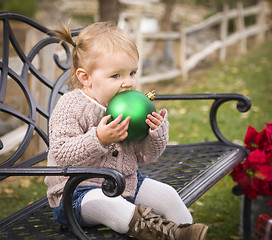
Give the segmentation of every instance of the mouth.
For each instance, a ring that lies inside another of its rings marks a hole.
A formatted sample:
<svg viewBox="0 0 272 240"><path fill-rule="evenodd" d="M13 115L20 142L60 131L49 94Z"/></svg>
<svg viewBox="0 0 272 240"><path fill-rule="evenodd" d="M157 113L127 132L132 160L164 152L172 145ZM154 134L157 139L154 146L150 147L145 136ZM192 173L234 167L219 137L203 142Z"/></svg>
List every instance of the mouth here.
<svg viewBox="0 0 272 240"><path fill-rule="evenodd" d="M127 88L127 89L120 90L116 95L122 92L129 91L133 90L131 88Z"/></svg>
<svg viewBox="0 0 272 240"><path fill-rule="evenodd" d="M110 101L117 95L123 92L129 91L133 90L130 88L128 89L124 89L119 91L114 95L113 96ZM108 105L108 104L107 103L107 105ZM107 107L107 106L106 105L106 107Z"/></svg>
<svg viewBox="0 0 272 240"><path fill-rule="evenodd" d="M129 91L133 91L133 89L129 88L127 89L123 89L119 91L114 95L112 96L109 102L111 102L112 99L117 95L123 92ZM109 103L105 105L107 106L105 107L108 107Z"/></svg>

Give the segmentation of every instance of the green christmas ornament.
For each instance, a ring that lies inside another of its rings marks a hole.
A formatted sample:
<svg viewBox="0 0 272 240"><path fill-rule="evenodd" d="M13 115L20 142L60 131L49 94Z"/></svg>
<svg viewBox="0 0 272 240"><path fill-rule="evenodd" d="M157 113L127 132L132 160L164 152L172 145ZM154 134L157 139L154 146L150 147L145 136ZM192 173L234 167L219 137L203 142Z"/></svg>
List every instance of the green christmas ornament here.
<svg viewBox="0 0 272 240"><path fill-rule="evenodd" d="M112 115L108 123L112 121L116 118L121 114L123 114L122 121L129 116L131 117L129 124L128 132L128 136L125 140L139 140L145 138L148 134L149 127L145 120L147 119L147 115L152 113L156 111L154 104L151 100L154 100L154 96L155 92L149 93L146 95L141 92L133 90L128 90L130 91L125 91L120 93L112 98L108 106L106 113Z"/></svg>

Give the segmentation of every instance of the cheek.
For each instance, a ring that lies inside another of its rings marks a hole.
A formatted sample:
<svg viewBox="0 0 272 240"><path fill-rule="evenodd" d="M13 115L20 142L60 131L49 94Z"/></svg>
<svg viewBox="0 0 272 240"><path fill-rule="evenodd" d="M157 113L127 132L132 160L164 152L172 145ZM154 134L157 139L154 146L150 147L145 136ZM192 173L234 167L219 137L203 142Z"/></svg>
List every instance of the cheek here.
<svg viewBox="0 0 272 240"><path fill-rule="evenodd" d="M135 90L137 85L137 82L136 77L133 82L132 89L133 90Z"/></svg>
<svg viewBox="0 0 272 240"><path fill-rule="evenodd" d="M111 86L107 85L109 86L104 86L103 91L102 89L102 93L105 101L106 100L108 102L119 92L120 88L119 86Z"/></svg>

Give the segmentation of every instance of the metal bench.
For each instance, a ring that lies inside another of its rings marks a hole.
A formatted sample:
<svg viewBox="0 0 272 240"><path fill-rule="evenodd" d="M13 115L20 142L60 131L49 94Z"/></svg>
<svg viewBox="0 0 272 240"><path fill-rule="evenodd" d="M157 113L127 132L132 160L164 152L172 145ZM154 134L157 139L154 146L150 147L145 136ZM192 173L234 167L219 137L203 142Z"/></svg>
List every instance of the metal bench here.
<svg viewBox="0 0 272 240"><path fill-rule="evenodd" d="M27 17L13 13L0 13L0 20L3 25L2 59L0 61L0 113L14 118L22 122L22 125L26 127L22 140L16 150L4 159L0 160L0 181L10 176L33 176L62 175L70 177L65 188L63 200L67 220L72 226L68 229L59 227L53 220L53 211L49 206L46 196L0 222L0 239L7 239L118 239L129 239L125 236L117 233L103 226L94 227L82 230L76 221L71 206L72 194L77 185L87 178L100 177L105 179L102 186L104 193L110 196L116 196L122 193L124 186L124 180L122 174L112 169L104 169L73 167L49 167L37 165L46 160L47 156L46 150L25 159L24 154L30 146L31 139L38 135L48 147L48 138L47 127L43 129L40 118L44 118L47 123L53 108L59 96L68 90L64 83L69 76L70 58L70 48L64 43L60 44L66 57L65 61L61 61L57 54L53 54L51 61L56 64L58 76L53 81L44 76L36 66L37 57L39 52L44 51L51 45L58 45L59 39L49 33L49 29ZM228 101L237 101L237 109L241 112L249 111L251 105L250 100L245 96L237 94L186 94L182 95L156 95L156 101L210 100L213 102L210 111L210 124L217 141L178 145L169 145L157 162L139 167L142 172L157 180L170 184L176 189L187 206L191 205L211 187L234 168L237 164L246 158L248 153L246 149L227 140L220 131L217 122L217 111L222 104ZM13 31L11 21L23 22L42 34L43 38L37 41L28 53L21 48ZM8 97L7 90L10 83L18 85L26 99L24 104L21 100L18 104L27 106L27 112L22 112L8 104ZM47 98L43 101L44 107L34 98L32 89L34 82L39 82L39 87L45 87L49 93ZM9 61L10 57L11 45L16 56L20 59L21 65L20 72L14 70ZM0 136L0 152L5 149L5 143ZM77 36L79 30L74 30L72 35Z"/></svg>

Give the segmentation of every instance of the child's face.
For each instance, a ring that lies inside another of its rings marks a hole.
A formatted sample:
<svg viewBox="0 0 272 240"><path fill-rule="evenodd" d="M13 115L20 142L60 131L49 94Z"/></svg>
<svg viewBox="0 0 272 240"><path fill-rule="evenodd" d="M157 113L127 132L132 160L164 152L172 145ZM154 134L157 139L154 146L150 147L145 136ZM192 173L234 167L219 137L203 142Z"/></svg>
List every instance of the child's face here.
<svg viewBox="0 0 272 240"><path fill-rule="evenodd" d="M102 57L97 61L97 65L96 69L89 73L89 79L90 83L88 87L84 92L102 105L107 107L110 100L117 94L124 91L129 90L136 90L136 74L138 67L138 61L134 60L131 56L124 52L120 51L113 54L110 53Z"/></svg>

